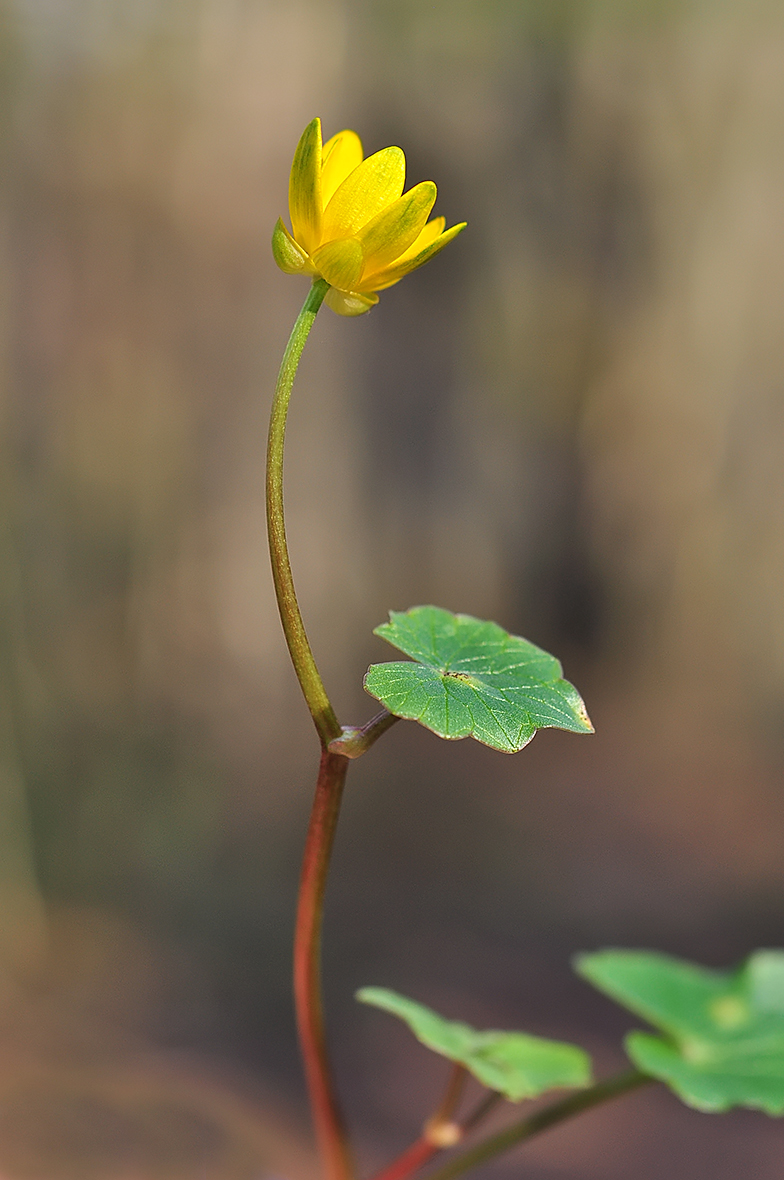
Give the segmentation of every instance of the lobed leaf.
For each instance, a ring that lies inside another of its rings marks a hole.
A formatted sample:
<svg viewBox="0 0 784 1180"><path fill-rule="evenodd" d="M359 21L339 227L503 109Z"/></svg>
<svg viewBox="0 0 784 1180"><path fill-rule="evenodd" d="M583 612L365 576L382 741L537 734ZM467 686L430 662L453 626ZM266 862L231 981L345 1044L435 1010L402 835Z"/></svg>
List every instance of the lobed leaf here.
<svg viewBox="0 0 784 1180"><path fill-rule="evenodd" d="M658 953L610 950L578 957L575 969L593 985L664 1033L663 1038L642 1032L630 1032L625 1043L629 1057L640 1070L664 1082L688 1105L703 1111L716 1112L739 1106L761 1109L771 1115L784 1115L784 950L757 950L738 971L718 972Z"/></svg>
<svg viewBox="0 0 784 1180"><path fill-rule="evenodd" d="M452 1061L461 1064L486 1087L499 1092L513 1102L535 1097L553 1088L584 1088L591 1082L591 1065L589 1056L579 1047L518 1032L479 1031L464 1023L446 1020L429 1008L388 989L367 986L356 993L360 1001L380 1008L403 1020L422 1044Z"/></svg>
<svg viewBox="0 0 784 1180"><path fill-rule="evenodd" d="M377 627L375 633L416 661L371 665L364 680L365 689L396 716L415 720L445 739L471 737L493 748L510 753L520 751L541 727L554 727L580 733L594 732L580 694L563 677L559 660L523 638L509 634L494 622L487 622L431 606L419 606L405 612L390 612L390 622Z"/></svg>

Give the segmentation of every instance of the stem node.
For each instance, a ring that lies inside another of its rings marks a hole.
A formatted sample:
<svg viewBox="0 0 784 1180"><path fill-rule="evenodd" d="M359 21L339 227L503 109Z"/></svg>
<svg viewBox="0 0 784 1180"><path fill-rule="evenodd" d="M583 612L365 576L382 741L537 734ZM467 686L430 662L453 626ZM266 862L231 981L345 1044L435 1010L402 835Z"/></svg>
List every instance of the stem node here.
<svg viewBox="0 0 784 1180"><path fill-rule="evenodd" d="M463 1137L463 1128L457 1123L453 1121L444 1121L434 1118L427 1121L423 1129L423 1138L430 1144L439 1149L444 1149L455 1146Z"/></svg>
<svg viewBox="0 0 784 1180"><path fill-rule="evenodd" d="M329 742L328 749L331 753L340 754L350 759L358 758L366 752L384 732L400 719L384 709L362 727L346 726L342 727L340 735Z"/></svg>

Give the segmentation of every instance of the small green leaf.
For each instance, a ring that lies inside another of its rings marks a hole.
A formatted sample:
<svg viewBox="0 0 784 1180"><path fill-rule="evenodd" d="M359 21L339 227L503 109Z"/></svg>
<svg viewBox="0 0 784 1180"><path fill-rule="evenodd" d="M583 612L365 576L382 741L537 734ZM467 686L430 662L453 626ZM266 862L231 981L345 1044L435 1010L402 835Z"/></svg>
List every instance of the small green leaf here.
<svg viewBox="0 0 784 1180"><path fill-rule="evenodd" d="M612 950L579 957L576 962L578 972L602 991L664 1033L664 1038L634 1031L626 1037L626 1049L632 1061L642 1071L665 1082L687 1104L703 1111L716 1112L739 1106L760 1109L772 1115L784 1115L784 950L758 950L740 969L730 972L713 971L659 953Z"/></svg>
<svg viewBox="0 0 784 1180"><path fill-rule="evenodd" d="M591 1060L581 1048L569 1044L547 1040L519 1032L477 1031L465 1023L446 1020L430 1009L388 989L367 986L356 993L360 1001L380 1008L402 1019L424 1045L452 1061L464 1065L485 1087L500 1092L512 1102L534 1097L553 1088L583 1088L591 1083Z"/></svg>
<svg viewBox="0 0 784 1180"><path fill-rule="evenodd" d="M509 753L520 751L541 727L555 727L579 733L594 732L581 697L570 683L563 679L560 661L526 640L509 634L494 622L486 622L431 606L420 606L403 613L390 612L390 622L376 628L375 633L416 661L371 665L364 680L365 689L396 716L416 720L443 738L456 739L470 736L491 747Z"/></svg>

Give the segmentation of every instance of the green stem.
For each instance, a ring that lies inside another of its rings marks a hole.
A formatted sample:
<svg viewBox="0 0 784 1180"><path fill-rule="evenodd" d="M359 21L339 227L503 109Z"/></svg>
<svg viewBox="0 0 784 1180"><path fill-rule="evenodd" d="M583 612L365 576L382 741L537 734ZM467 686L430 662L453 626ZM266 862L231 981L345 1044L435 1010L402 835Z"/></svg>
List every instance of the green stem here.
<svg viewBox="0 0 784 1180"><path fill-rule="evenodd" d="M632 1070L599 1083L586 1090L578 1092L541 1110L486 1139L428 1175L427 1180L449 1180L536 1135L583 1112L656 1080L638 1071Z"/></svg>
<svg viewBox="0 0 784 1180"><path fill-rule="evenodd" d="M286 539L283 499L283 459L286 421L291 392L299 361L310 330L329 286L324 279L317 279L313 284L292 331L281 365L272 405L268 439L266 489L267 520L271 563L276 596L286 641L298 680L318 733L323 748L341 734L341 728L326 692L310 647L295 592Z"/></svg>

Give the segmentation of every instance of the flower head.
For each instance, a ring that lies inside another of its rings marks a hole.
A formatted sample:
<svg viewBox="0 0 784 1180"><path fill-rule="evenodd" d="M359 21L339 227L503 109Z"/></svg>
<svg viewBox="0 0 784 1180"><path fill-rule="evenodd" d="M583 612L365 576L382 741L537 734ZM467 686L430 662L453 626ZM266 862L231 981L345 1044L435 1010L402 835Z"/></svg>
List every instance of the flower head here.
<svg viewBox="0 0 784 1180"><path fill-rule="evenodd" d="M324 302L341 315L362 315L378 302L377 292L392 285L435 255L466 226L463 222L446 230L443 216L427 221L436 198L436 185L428 180L404 192L405 157L401 148L387 147L364 160L360 139L352 130L341 131L322 146L321 123L316 117L304 131L295 153L289 187L290 234L279 218L273 236L273 254L278 265L284 272L323 278L330 286Z"/></svg>

